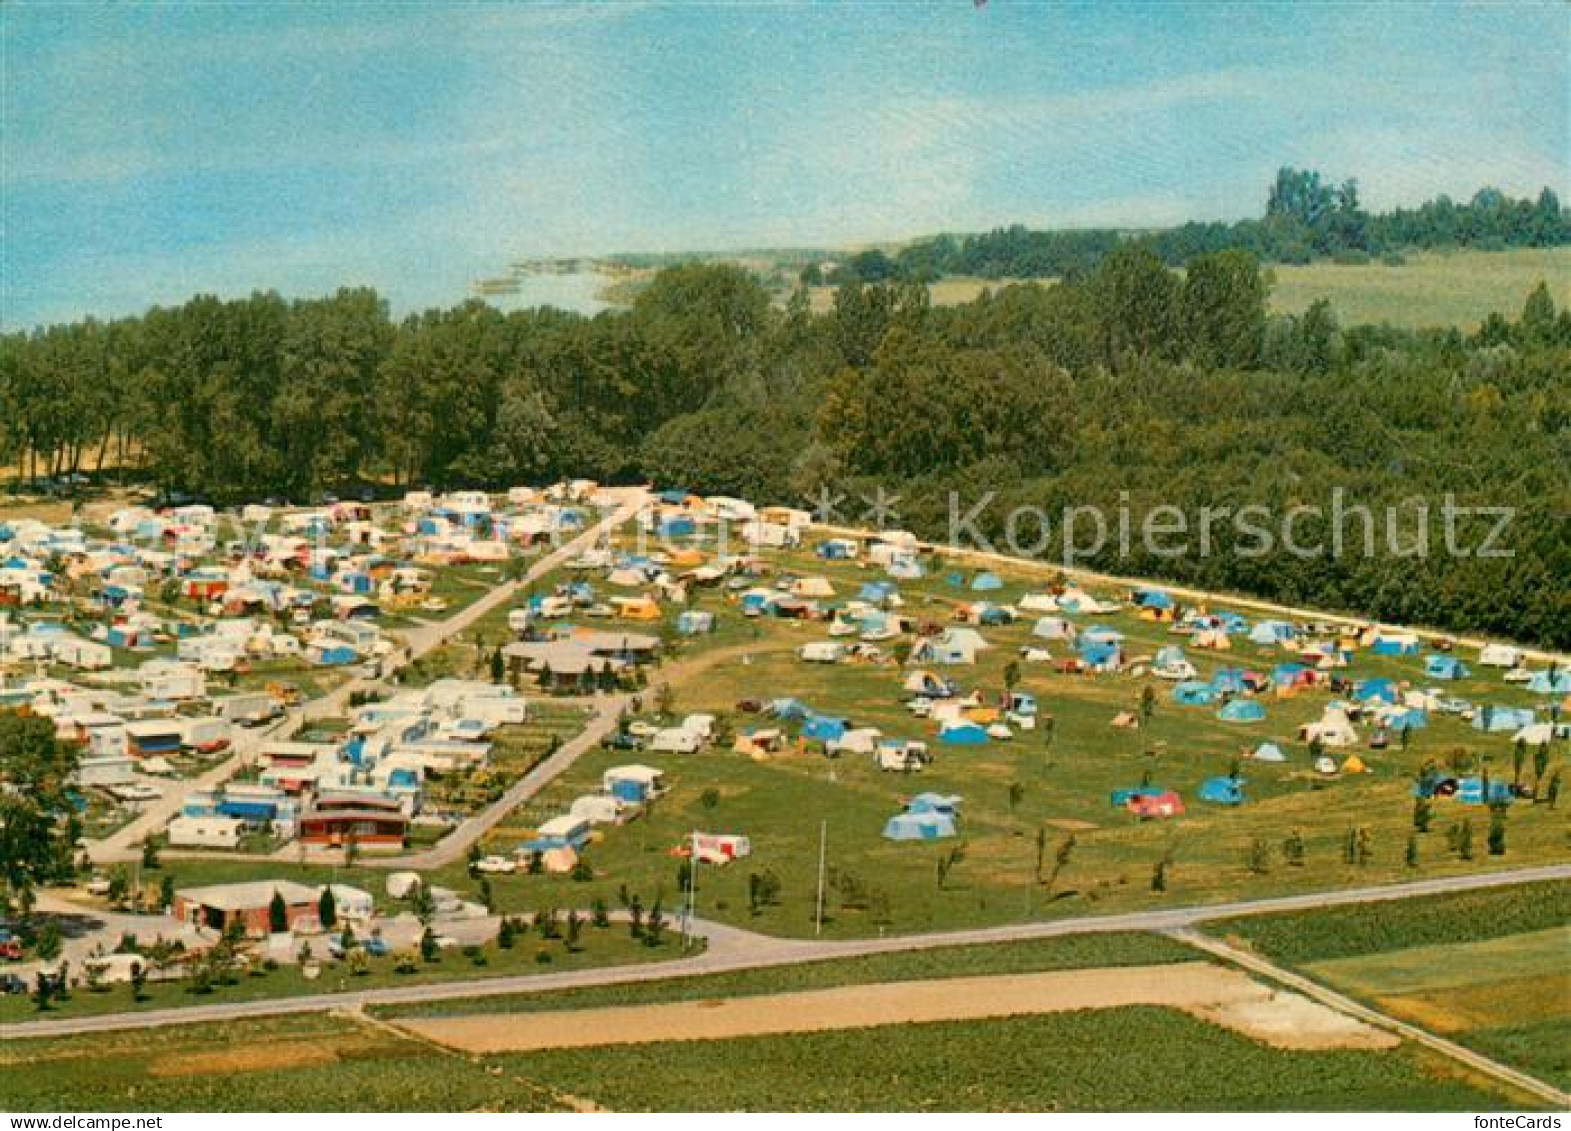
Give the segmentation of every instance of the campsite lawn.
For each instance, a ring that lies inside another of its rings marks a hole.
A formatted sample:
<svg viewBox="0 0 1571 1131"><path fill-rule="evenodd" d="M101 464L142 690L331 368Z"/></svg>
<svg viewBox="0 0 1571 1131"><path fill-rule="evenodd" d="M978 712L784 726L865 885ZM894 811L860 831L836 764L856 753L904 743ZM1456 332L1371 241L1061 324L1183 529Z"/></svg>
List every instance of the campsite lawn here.
<svg viewBox="0 0 1571 1131"><path fill-rule="evenodd" d="M1450 801L1436 802L1431 831L1419 837L1417 865L1404 860L1413 817L1411 781L1424 762L1478 755L1498 780L1515 773L1509 735L1484 735L1457 717L1432 714L1429 726L1381 751L1357 750L1372 772L1327 777L1314 772L1296 729L1320 715L1331 694L1321 690L1265 700L1266 721L1248 726L1217 721L1214 709L1172 703L1170 684L1149 677L1065 675L1044 664L1021 664L1019 688L1034 693L1054 726L968 749L938 744L932 725L904 709L903 670L891 664L807 664L794 654L801 643L825 637L822 623L746 618L721 592L698 589L693 605L717 613L715 634L679 639L675 656L649 674L651 688L671 684L674 716L701 710L724 715L735 731L780 725L773 718L736 713L739 700L800 699L816 711L930 744L936 764L913 776L880 772L866 755L835 759L790 741L781 753L756 761L721 748L697 755L593 751L487 837L486 851L509 852L618 763L645 762L664 769L672 790L632 824L601 829L587 852L597 876L588 893L614 899L623 887L647 904L659 893L669 907L677 890L677 847L691 830L747 834L755 854L729 868L700 870L699 913L771 933L813 933L820 824L827 824L826 936L843 937L1276 895L1544 862L1563 857L1563 818L1547 804L1512 806L1504 855L1486 854L1487 811ZM940 888L937 862L958 842L892 843L880 835L905 798L923 791L960 794L964 855ZM959 566L948 564L900 587L908 617L948 624L956 604L982 596L1001 604L1048 583L1049 569L1003 570L1004 590L979 595L946 580ZM1030 616L1013 625L982 630L992 644L975 665L934 669L992 698L1003 690L1005 667L1030 638ZM777 573L826 576L842 602L882 572L817 559L807 550L766 554ZM1184 796L1189 813L1175 821L1142 822L1109 804L1110 793L1148 780ZM1289 655L1238 638L1229 652L1187 651L1205 679L1224 666L1269 670ZM1535 703L1535 697L1486 670L1441 686L1442 693L1504 706ZM1148 657L1175 640L1162 625L1127 612L1095 619L1126 633L1128 654ZM523 875L496 883L503 905L526 908L570 886L565 879ZM1378 657L1363 651L1347 674L1360 678L1387 676L1429 687L1419 659ZM1197 800L1200 783L1237 769L1245 779L1246 803L1235 809ZM1045 838L1046 867L1071 834L1069 860L1051 889L1037 881L1038 838ZM1110 725L1120 711L1138 712L1145 686L1155 691L1155 712L1145 726L1130 731ZM748 875L769 872L780 880L778 901L752 906ZM1473 825L1473 859L1451 849L1447 830L1464 819ZM1371 855L1363 864L1343 859L1348 834L1367 828ZM1271 765L1244 760L1265 739L1280 743L1289 761ZM1295 832L1304 842L1303 864L1289 863L1282 844ZM1157 863L1170 855L1165 893L1151 890ZM1562 743L1548 773L1565 763Z"/></svg>
<svg viewBox="0 0 1571 1131"><path fill-rule="evenodd" d="M1245 943L1383 1011L1440 1034L1564 1088L1571 1086L1571 885L1546 883L1504 889L1222 922L1211 925L1211 931Z"/></svg>

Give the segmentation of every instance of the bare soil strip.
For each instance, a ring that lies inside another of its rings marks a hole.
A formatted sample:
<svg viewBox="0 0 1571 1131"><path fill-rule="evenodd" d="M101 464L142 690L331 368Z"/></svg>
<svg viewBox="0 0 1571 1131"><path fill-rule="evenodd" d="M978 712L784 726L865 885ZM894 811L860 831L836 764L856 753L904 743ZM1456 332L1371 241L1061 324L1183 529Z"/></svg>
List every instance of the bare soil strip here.
<svg viewBox="0 0 1571 1131"><path fill-rule="evenodd" d="M1300 996L1274 991L1240 972L1206 962L884 983L730 999L529 1013L405 1019L397 1023L427 1039L471 1053L515 1052L680 1040L706 1040L941 1021L970 1020L1136 1005L1157 1005L1181 1009L1277 1047L1297 1049L1382 1048L1397 1044L1396 1038Z"/></svg>

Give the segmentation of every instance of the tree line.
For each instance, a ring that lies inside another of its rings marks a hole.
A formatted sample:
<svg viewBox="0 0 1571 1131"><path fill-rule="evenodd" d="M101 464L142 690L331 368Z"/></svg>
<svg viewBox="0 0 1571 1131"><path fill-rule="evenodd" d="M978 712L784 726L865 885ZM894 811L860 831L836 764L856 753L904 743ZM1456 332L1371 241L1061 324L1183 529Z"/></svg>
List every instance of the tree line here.
<svg viewBox="0 0 1571 1131"><path fill-rule="evenodd" d="M688 264L664 270L628 309L586 317L549 309L503 313L476 301L393 320L383 299L366 289L292 302L268 293L227 301L207 296L117 322L86 321L0 337L0 461L25 477L95 471L225 503L276 496L303 503L322 492L415 485L500 487L578 474L610 482L649 478L670 486L798 503L825 489L853 498L882 486L901 495L899 524L939 539L948 531L947 495L997 498L978 526L996 538L1010 506L1128 508L1137 522L1156 505L1287 507L1342 491L1350 502L1380 508L1451 493L1461 505L1515 505L1508 560L1446 556L1243 557L1225 551L1173 559L1109 549L1087 565L1384 618L1571 645L1571 458L1571 316L1539 285L1518 315L1493 317L1475 334L1341 325L1324 302L1294 316L1268 313L1268 278L1252 254L1235 249L1195 256L1179 274L1147 246L1125 244L1076 282L1008 285L959 307L932 307L925 285L909 280L841 285L828 312L814 313L803 290L780 306L739 266Z"/></svg>
<svg viewBox="0 0 1571 1131"><path fill-rule="evenodd" d="M1362 207L1356 179L1332 184L1315 171L1283 167L1270 187L1263 216L1230 224L1194 222L1153 232L1127 232L1114 229L1035 230L1020 224L971 235L942 234L910 244L892 255L876 248L865 250L828 269L813 263L803 270L803 281L812 285L847 282L879 283L905 278L930 280L956 275L986 278L1085 278L1115 249L1132 243L1148 249L1169 266L1182 266L1193 256L1240 249L1268 262L1305 263L1319 257L1354 263L1378 256L1397 261L1404 250L1446 248L1501 249L1519 247L1556 247L1571 242L1571 216L1547 186L1535 199L1513 198L1490 186L1479 190L1469 202L1457 202L1443 194L1416 207L1371 214Z"/></svg>

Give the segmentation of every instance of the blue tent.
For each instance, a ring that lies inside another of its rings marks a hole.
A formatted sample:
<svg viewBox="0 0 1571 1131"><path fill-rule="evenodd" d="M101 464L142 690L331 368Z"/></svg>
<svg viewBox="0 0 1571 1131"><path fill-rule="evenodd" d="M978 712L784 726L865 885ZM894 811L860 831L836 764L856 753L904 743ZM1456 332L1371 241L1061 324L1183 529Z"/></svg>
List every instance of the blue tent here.
<svg viewBox="0 0 1571 1131"><path fill-rule="evenodd" d="M1210 683L1192 680L1179 683L1173 688L1172 697L1175 702L1186 705L1205 705L1215 701L1216 693Z"/></svg>
<svg viewBox="0 0 1571 1131"><path fill-rule="evenodd" d="M1266 620L1256 623L1247 636L1252 643L1264 645L1271 645L1293 640L1297 631L1291 623L1274 620Z"/></svg>
<svg viewBox="0 0 1571 1131"><path fill-rule="evenodd" d="M758 615L769 611L773 606L774 602L772 597L768 593L758 592L751 592L743 595L741 601L741 605L744 615Z"/></svg>
<svg viewBox="0 0 1571 1131"><path fill-rule="evenodd" d="M318 664L322 666L341 666L353 663L357 657L353 649L347 646L330 646L322 649L319 655Z"/></svg>
<svg viewBox="0 0 1571 1131"><path fill-rule="evenodd" d="M1391 704L1397 703L1399 696L1394 681L1388 678L1378 677L1355 682L1354 698L1362 703L1373 699L1378 699Z"/></svg>
<svg viewBox="0 0 1571 1131"><path fill-rule="evenodd" d="M1223 721L1243 723L1259 722L1265 719L1266 714L1263 708L1257 701L1250 699L1234 699L1225 704L1218 713L1217 717Z"/></svg>
<svg viewBox="0 0 1571 1131"><path fill-rule="evenodd" d="M1456 657L1440 654L1430 654L1425 661L1425 671L1427 676L1434 679L1451 680L1465 678L1469 673L1465 665Z"/></svg>
<svg viewBox="0 0 1571 1131"><path fill-rule="evenodd" d="M1231 668L1218 669L1209 684L1213 692L1218 696L1224 693L1239 693L1245 690L1244 674L1241 669Z"/></svg>
<svg viewBox="0 0 1571 1131"><path fill-rule="evenodd" d="M1226 633L1232 635L1246 632L1249 627L1249 623L1245 617L1234 611L1217 609L1211 614Z"/></svg>
<svg viewBox="0 0 1571 1131"><path fill-rule="evenodd" d="M1187 660L1182 647L1175 645L1168 645L1159 649L1153 662L1156 667L1163 667L1181 664Z"/></svg>
<svg viewBox="0 0 1571 1131"><path fill-rule="evenodd" d="M1203 782L1199 790L1200 799L1209 803L1232 806L1241 805L1245 799L1241 779L1224 776L1211 778Z"/></svg>
<svg viewBox="0 0 1571 1131"><path fill-rule="evenodd" d="M801 733L804 738L821 741L835 741L843 737L847 729L847 724L844 719L814 715L805 719Z"/></svg>
<svg viewBox="0 0 1571 1131"><path fill-rule="evenodd" d="M946 576L945 580L946 584L953 588L960 588L964 586L965 582L964 574L959 573L951 573Z"/></svg>
<svg viewBox="0 0 1571 1131"><path fill-rule="evenodd" d="M893 583L882 581L864 583L858 593L858 599L870 603L878 604L888 600L898 592L897 587Z"/></svg>
<svg viewBox="0 0 1571 1131"><path fill-rule="evenodd" d="M1277 744L1270 742L1264 742L1257 747L1253 753L1254 759L1262 762L1281 763L1286 761L1286 756Z"/></svg>
<svg viewBox="0 0 1571 1131"><path fill-rule="evenodd" d="M776 717L787 720L794 719L804 719L814 714L811 709L803 702L794 698L782 698L772 702L769 709Z"/></svg>
<svg viewBox="0 0 1571 1131"><path fill-rule="evenodd" d="M1157 797L1166 792L1163 788L1154 786L1141 786L1114 790L1110 795L1111 807L1118 809L1126 809L1130 801L1138 797Z"/></svg>
<svg viewBox="0 0 1571 1131"><path fill-rule="evenodd" d="M1411 639L1392 637L1377 637L1370 648L1373 654L1385 656L1405 656L1416 655L1420 649L1417 639Z"/></svg>
<svg viewBox="0 0 1571 1131"><path fill-rule="evenodd" d="M904 580L912 580L919 579L925 574L919 562L913 558L897 558L889 563L885 570L891 577Z"/></svg>
<svg viewBox="0 0 1571 1131"><path fill-rule="evenodd" d="M1174 605L1173 598L1165 591L1154 589L1143 589L1135 591L1135 602L1139 607L1166 610L1172 609Z"/></svg>
<svg viewBox="0 0 1571 1131"><path fill-rule="evenodd" d="M1388 713L1384 719L1384 724L1394 731L1422 729L1427 726L1427 716L1425 712L1416 708L1403 708Z"/></svg>
<svg viewBox="0 0 1571 1131"><path fill-rule="evenodd" d="M697 523L692 517L684 515L663 517L657 528L658 535L663 538L680 538L691 537L697 533Z"/></svg>
<svg viewBox="0 0 1571 1131"><path fill-rule="evenodd" d="M962 745L967 746L982 745L987 742L986 730L979 724L968 720L960 720L944 724L940 732L938 740L950 745Z"/></svg>
<svg viewBox="0 0 1571 1131"><path fill-rule="evenodd" d="M1002 589L1004 585L1003 581L994 573L984 571L978 574L971 580L970 587L972 591L994 591Z"/></svg>
<svg viewBox="0 0 1571 1131"><path fill-rule="evenodd" d="M1086 639L1082 637L1077 646L1080 657L1085 663L1094 666L1101 666L1113 662L1117 657L1119 650L1118 645L1114 642Z"/></svg>
<svg viewBox="0 0 1571 1131"><path fill-rule="evenodd" d="M1539 694L1552 695L1571 694L1571 670L1555 670L1545 669L1532 674L1526 686L1529 691Z"/></svg>
<svg viewBox="0 0 1571 1131"><path fill-rule="evenodd" d="M1456 800L1466 804L1508 804L1515 799L1509 782L1498 780L1490 780L1488 784L1488 796L1486 800L1483 778L1477 776L1458 778Z"/></svg>
<svg viewBox="0 0 1571 1131"><path fill-rule="evenodd" d="M947 795L930 792L924 792L912 798L906 805L906 811L910 813L921 813L932 812L952 817L957 815L961 797L957 795Z"/></svg>
<svg viewBox="0 0 1571 1131"><path fill-rule="evenodd" d="M853 556L853 547L844 540L835 539L819 542L815 548L816 555L825 560L839 561L850 560Z"/></svg>
<svg viewBox="0 0 1571 1131"><path fill-rule="evenodd" d="M1473 721L1474 729L1492 733L1514 731L1533 724L1535 720L1535 712L1529 708L1511 708L1486 705L1476 711Z"/></svg>
<svg viewBox="0 0 1571 1131"><path fill-rule="evenodd" d="M956 829L952 818L940 813L907 813L899 814L889 819L883 830L884 838L894 841L929 841L955 837Z"/></svg>

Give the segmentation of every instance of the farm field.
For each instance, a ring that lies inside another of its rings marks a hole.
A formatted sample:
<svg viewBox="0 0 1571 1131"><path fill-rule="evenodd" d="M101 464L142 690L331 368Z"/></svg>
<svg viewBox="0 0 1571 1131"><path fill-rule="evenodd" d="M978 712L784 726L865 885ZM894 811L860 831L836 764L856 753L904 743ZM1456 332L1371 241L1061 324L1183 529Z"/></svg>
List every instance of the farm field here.
<svg viewBox="0 0 1571 1131"><path fill-rule="evenodd" d="M1208 929L1249 945L1375 1007L1566 1089L1571 1079L1571 885L1547 884L1351 908L1218 922Z"/></svg>
<svg viewBox="0 0 1571 1131"><path fill-rule="evenodd" d="M1409 251L1400 265L1387 265L1377 258L1363 264L1340 264L1325 259L1306 264L1266 264L1274 282L1269 299L1273 313L1300 314L1318 299L1328 299L1342 326L1385 323L1410 329L1453 325L1470 333L1493 311L1515 319L1528 293L1542 280L1547 283L1558 307L1571 301L1571 248L1517 248L1501 251ZM959 276L942 278L928 287L933 305L950 306L971 302L985 290L998 290L1013 283L1034 281L1050 285L1056 280L989 279ZM835 287L821 286L809 290L813 310L823 312L833 308Z"/></svg>
<svg viewBox="0 0 1571 1131"><path fill-rule="evenodd" d="M1387 266L1378 260L1356 265L1321 261L1304 265L1274 264L1270 268L1276 280L1270 297L1274 311L1299 314L1318 298L1328 299L1342 325L1387 323L1408 329L1452 325L1470 333L1493 311L1515 319L1531 289L1544 280L1559 307L1571 299L1571 247L1544 249L1522 248L1498 251L1407 252L1400 266Z"/></svg>
<svg viewBox="0 0 1571 1131"><path fill-rule="evenodd" d="M1176 1011L1154 1007L1133 1007L990 1021L938 1023L708 1042L537 1052L496 1057L504 1071L525 1071L550 1086L615 1109L686 1110L980 1110L1374 1110L1487 1110L1506 1102L1482 1085L1450 1075L1446 1068L1410 1050L1307 1052L1280 1051Z"/></svg>
<svg viewBox="0 0 1571 1131"><path fill-rule="evenodd" d="M99 1034L87 1045L79 1039L8 1040L0 1054L11 1106L18 1110L60 1109L245 1110L261 1102L286 1109L487 1110L810 1108L932 1110L1172 1109L1487 1110L1519 1102L1408 1045L1386 1050L1287 1051L1169 1008L1138 1006L1027 1017L855 1029L801 1035L461 1057L403 1035L385 1022L336 1014L172 1027L150 1043L142 1033ZM745 989L748 978L773 978L774 986L1017 968L1067 968L1115 959L1168 961L1193 953L1166 939L1128 935L883 956L809 968L740 974L508 999L516 1008L553 1007L640 996L655 1000L675 990L690 1002ZM447 1003L446 1011L476 1012L470 1003ZM443 1016L429 1005L419 1015Z"/></svg>

